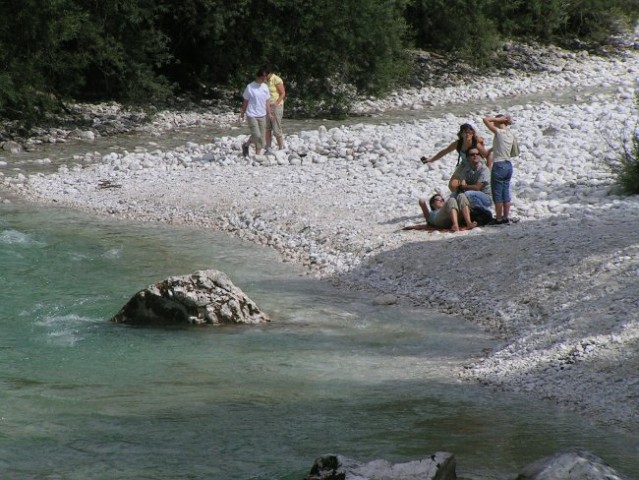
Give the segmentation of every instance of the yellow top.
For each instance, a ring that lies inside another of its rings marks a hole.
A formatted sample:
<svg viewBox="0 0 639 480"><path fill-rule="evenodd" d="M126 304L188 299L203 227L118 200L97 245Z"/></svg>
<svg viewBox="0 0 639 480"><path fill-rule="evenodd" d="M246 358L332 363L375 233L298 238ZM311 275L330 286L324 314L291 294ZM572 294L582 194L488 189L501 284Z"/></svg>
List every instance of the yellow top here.
<svg viewBox="0 0 639 480"><path fill-rule="evenodd" d="M275 103L280 98L280 94L277 88L277 85L283 84L283 79L275 74L272 74L270 78L267 82L268 87L270 92L270 103Z"/></svg>

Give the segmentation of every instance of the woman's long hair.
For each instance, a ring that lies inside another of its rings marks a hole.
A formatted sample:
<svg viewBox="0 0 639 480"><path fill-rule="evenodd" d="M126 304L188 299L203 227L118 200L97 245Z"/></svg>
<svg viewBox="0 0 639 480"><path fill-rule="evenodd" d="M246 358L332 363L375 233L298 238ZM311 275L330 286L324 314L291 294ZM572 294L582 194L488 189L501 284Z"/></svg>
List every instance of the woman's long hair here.
<svg viewBox="0 0 639 480"><path fill-rule="evenodd" d="M463 142L464 132L468 131L472 131L473 133L471 148L476 147L478 142L476 130L474 128L471 124L466 123L461 125L459 131L457 135L458 137L456 149L457 153L461 153L461 150Z"/></svg>

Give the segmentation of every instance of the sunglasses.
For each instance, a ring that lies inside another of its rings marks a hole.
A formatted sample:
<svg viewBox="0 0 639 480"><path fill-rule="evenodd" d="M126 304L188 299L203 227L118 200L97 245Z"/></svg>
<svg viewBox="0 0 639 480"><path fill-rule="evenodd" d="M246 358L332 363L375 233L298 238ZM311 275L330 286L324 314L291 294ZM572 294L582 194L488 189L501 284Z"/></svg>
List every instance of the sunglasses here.
<svg viewBox="0 0 639 480"><path fill-rule="evenodd" d="M480 156L480 153L476 152L478 153L470 153L467 155L471 157L476 156Z"/></svg>

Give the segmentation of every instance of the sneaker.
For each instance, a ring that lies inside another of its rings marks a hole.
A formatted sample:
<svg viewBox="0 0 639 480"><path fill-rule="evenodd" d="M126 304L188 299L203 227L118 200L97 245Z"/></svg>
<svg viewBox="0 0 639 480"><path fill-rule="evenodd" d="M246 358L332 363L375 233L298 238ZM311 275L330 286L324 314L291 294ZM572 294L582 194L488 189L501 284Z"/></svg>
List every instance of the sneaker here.
<svg viewBox="0 0 639 480"><path fill-rule="evenodd" d="M266 147L264 152L266 155L273 154L273 151L271 147Z"/></svg>
<svg viewBox="0 0 639 480"><path fill-rule="evenodd" d="M508 225L511 224L511 220L507 219L509 218L505 218L501 220L492 219L487 225L492 226L504 225Z"/></svg>
<svg viewBox="0 0 639 480"><path fill-rule="evenodd" d="M249 148L248 144L243 143L242 146L242 154L244 157L248 157L249 153Z"/></svg>

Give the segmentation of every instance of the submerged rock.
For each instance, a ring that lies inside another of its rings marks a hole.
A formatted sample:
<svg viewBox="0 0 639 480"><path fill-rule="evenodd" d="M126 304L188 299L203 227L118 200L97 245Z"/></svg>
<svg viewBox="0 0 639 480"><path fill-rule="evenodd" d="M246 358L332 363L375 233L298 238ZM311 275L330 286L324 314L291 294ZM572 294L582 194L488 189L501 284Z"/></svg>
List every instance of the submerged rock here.
<svg viewBox="0 0 639 480"><path fill-rule="evenodd" d="M242 290L233 284L223 272L211 269L199 271L189 275L169 277L138 292L111 320L111 322L144 325L225 324L256 324L270 321L267 315L263 313L251 299L246 296Z"/></svg>
<svg viewBox="0 0 639 480"><path fill-rule="evenodd" d="M438 452L425 459L403 463L393 464L385 460L376 460L366 463L362 463L344 456L329 454L316 459L312 468L305 480L404 480L456 480L456 461L454 455L446 452Z"/></svg>

